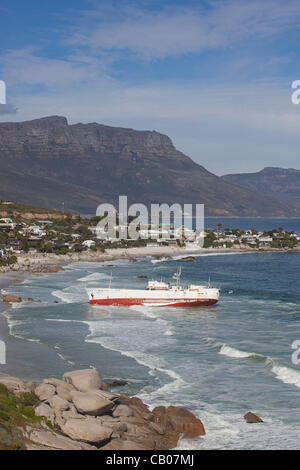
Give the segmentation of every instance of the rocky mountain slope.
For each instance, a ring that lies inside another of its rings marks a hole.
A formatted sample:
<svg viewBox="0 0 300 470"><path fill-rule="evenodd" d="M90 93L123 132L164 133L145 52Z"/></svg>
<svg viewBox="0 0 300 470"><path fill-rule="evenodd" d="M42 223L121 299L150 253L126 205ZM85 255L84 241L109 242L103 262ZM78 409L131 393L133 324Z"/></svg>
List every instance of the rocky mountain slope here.
<svg viewBox="0 0 300 470"><path fill-rule="evenodd" d="M237 184L245 188L265 194L269 197L278 199L286 202L300 205L300 170L290 168L287 169L271 167L267 167L257 173L233 174L226 175L222 177L225 181L233 184Z"/></svg>
<svg viewBox="0 0 300 470"><path fill-rule="evenodd" d="M102 202L117 202L119 195L128 195L129 202L139 202L148 204L158 202L175 203L205 203L206 215L267 216L300 215L300 209L289 203L278 201L234 184L214 175L182 153L176 150L168 136L154 132L111 127L94 123L69 125L65 117L53 116L26 122L0 124L0 199L9 199L28 204L33 204L54 209L61 209L64 202L66 210L90 214L95 213L97 205Z"/></svg>

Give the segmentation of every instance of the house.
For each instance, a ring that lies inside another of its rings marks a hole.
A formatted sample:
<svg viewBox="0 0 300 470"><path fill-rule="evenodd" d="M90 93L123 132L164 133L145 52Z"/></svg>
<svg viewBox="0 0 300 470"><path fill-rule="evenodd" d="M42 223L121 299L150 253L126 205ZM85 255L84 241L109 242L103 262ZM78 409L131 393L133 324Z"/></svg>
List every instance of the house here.
<svg viewBox="0 0 300 470"><path fill-rule="evenodd" d="M15 229L16 225L17 224L13 222L12 219L8 218L4 218L0 219L0 231L10 231Z"/></svg>
<svg viewBox="0 0 300 470"><path fill-rule="evenodd" d="M21 241L20 241L14 237L9 237L4 245L4 248L9 251L20 253L22 250L22 245Z"/></svg>
<svg viewBox="0 0 300 470"><path fill-rule="evenodd" d="M96 245L95 241L91 240L85 240L82 244L82 246L84 246L88 248L92 248L91 247Z"/></svg>

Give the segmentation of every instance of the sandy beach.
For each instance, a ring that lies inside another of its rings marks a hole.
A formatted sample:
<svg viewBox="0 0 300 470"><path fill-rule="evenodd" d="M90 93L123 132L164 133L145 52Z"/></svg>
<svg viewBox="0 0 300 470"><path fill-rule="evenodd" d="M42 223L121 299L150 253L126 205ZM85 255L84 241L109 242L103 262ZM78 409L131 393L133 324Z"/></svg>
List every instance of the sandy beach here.
<svg viewBox="0 0 300 470"><path fill-rule="evenodd" d="M53 371L57 367L63 371L67 369L66 362L57 355L55 351L43 344L15 337L9 334L9 329L7 319L7 313L11 307L9 303L5 303L0 301L0 340L4 341L6 346L6 365L0 365L0 375L9 375L16 376L28 380L39 380L43 375L43 364L47 361L54 365ZM0 287L1 291L17 281L21 281L33 274L27 273L18 273L17 277L15 273L8 273L4 274L0 274Z"/></svg>

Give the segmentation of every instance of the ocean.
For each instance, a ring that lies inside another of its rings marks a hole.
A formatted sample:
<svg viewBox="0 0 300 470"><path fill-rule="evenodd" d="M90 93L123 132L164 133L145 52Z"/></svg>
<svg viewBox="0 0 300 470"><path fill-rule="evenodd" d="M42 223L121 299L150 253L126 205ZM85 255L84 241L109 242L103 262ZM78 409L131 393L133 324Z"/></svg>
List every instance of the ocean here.
<svg viewBox="0 0 300 470"><path fill-rule="evenodd" d="M300 445L300 365L292 364L293 342L300 339L300 253L272 253L205 254L197 257L197 262L191 263L181 261L179 256L169 261L160 261L147 258L133 262L122 260L103 263L73 263L66 266L64 271L56 274L29 278L6 289L8 293L41 300L40 304L25 301L16 305L7 313L11 334L28 340L40 342L59 354L62 360L60 366L44 358L32 357L32 367L40 378L56 375L60 377L65 370L92 367L97 368L105 380L124 379L129 384L121 389L125 393L137 395L152 407L159 405L174 405L186 407L197 415L203 422L207 432L206 437L180 441L180 449L298 449ZM212 284L221 287L221 300L216 306L189 309L177 308L131 307L93 307L88 304L85 287L107 286L112 272L114 287L144 288L147 280L137 277L143 275L159 279L171 280L173 273L182 265L182 283L206 283L209 277ZM256 413L264 420L263 424L247 424L242 417L248 410Z"/></svg>

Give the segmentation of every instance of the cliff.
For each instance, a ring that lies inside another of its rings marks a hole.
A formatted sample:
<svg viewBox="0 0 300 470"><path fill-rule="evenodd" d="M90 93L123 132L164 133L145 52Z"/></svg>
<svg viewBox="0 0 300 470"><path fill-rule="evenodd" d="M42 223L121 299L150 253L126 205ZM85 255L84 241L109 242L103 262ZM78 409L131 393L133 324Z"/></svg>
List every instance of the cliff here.
<svg viewBox="0 0 300 470"><path fill-rule="evenodd" d="M0 123L0 198L15 200L28 204L33 204L54 209L61 209L64 201L66 210L91 214L95 213L97 205L102 202L117 202L119 195L127 194L130 202L139 202L148 204L158 202L175 203L205 203L207 215L272 216L291 216L300 214L300 209L287 202L279 202L269 197L231 183L211 173L182 153L176 150L169 137L154 131L138 131L131 129L111 127L95 123L69 125L65 117L53 116L32 121L17 123Z"/></svg>

